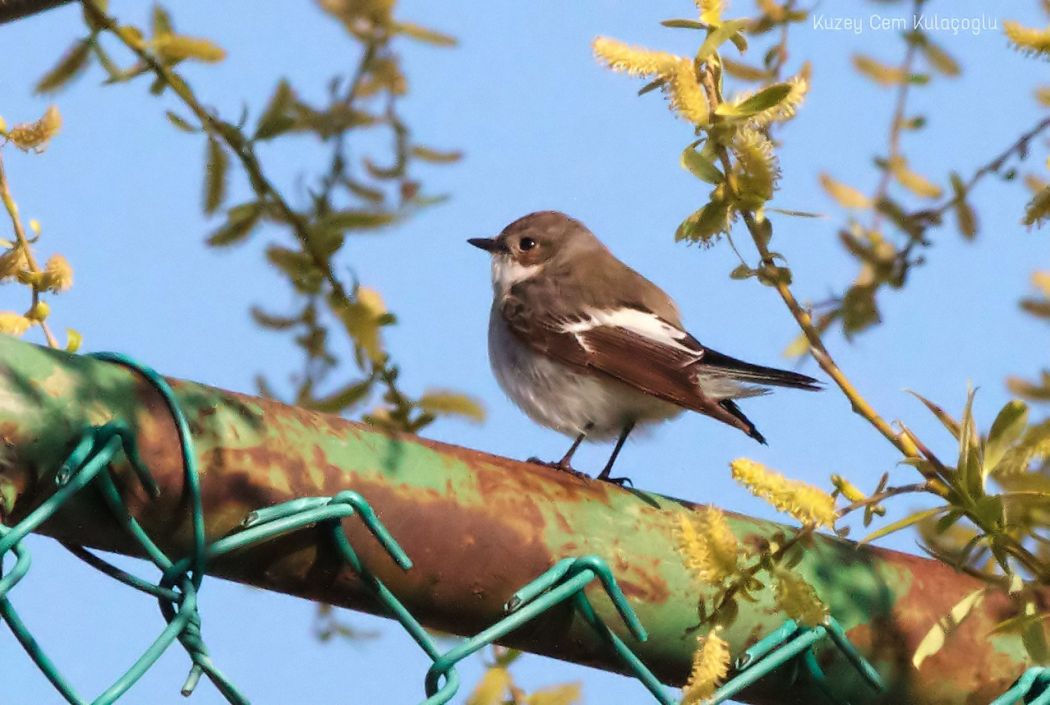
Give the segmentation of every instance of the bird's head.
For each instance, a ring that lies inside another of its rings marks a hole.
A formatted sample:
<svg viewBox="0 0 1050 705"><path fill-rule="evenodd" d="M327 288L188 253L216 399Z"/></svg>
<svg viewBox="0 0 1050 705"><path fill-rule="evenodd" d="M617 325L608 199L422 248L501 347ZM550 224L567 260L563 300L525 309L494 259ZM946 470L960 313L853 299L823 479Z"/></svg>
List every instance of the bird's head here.
<svg viewBox="0 0 1050 705"><path fill-rule="evenodd" d="M589 249L602 246L592 233L580 222L562 213L554 211L540 211L525 216L511 223L496 238L470 238L467 243L491 253L493 262L493 283L497 291L505 291L514 284L537 274L552 260L563 260L569 262L577 255Z"/></svg>

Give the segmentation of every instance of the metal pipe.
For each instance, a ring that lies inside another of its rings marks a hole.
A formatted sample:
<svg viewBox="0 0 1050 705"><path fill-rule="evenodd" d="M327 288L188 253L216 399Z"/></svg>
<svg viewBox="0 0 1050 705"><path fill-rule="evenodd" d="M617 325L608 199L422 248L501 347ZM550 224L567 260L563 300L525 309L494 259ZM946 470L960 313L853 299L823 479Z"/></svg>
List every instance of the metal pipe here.
<svg viewBox="0 0 1050 705"><path fill-rule="evenodd" d="M426 626L463 635L478 633L504 616L503 606L517 590L564 557L594 554L605 559L651 637L641 644L628 634L599 587L588 593L601 615L664 683L683 683L696 645L697 598L713 593L690 577L675 546L674 530L680 514L698 508L690 502L577 478L560 472L412 436L388 436L361 424L191 382L171 380L194 434L209 542L233 532L251 511L299 497L329 496L351 488L365 497L415 564L403 572L357 521L345 524L360 558ZM989 633L991 627L1012 614L1009 600L991 593L918 671L910 665L913 651L931 626L980 583L938 562L819 535L797 568L816 588L861 654L872 662L889 688L877 696L835 647L819 647L817 658L835 692L848 702L941 705L990 702L1029 666L1019 636ZM174 423L155 390L122 366L51 351L0 336L0 508L10 526L54 492L53 474L83 427L116 419L128 423L162 493L158 500L148 497L123 461L113 468L130 511L168 555L187 555L193 540ZM381 611L365 587L321 535L308 529L228 556L207 568L212 574L260 587L369 612ZM624 667L567 603L508 635L505 644L615 672ZM96 494L82 491L41 532L62 540L126 554L135 551ZM724 633L736 655L784 623L766 589L755 603L741 601L739 617ZM803 679L792 686L789 669L779 669L737 696L754 703L820 702L817 688ZM731 513L729 523L743 545L757 546L783 526Z"/></svg>

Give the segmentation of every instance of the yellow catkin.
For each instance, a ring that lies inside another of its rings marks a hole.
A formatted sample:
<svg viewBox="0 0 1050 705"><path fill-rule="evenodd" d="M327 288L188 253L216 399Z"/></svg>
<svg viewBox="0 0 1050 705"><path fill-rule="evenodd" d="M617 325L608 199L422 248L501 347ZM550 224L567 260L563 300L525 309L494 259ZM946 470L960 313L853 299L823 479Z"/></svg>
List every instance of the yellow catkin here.
<svg viewBox="0 0 1050 705"><path fill-rule="evenodd" d="M775 575L776 581L774 593L774 597L777 607L789 617L800 624L811 627L822 623L828 618L828 608L820 599L815 590L811 585L798 575L786 570L778 570Z"/></svg>
<svg viewBox="0 0 1050 705"><path fill-rule="evenodd" d="M680 551L684 556L686 568L701 581L707 583L718 583L736 572L739 552L739 545L722 512L713 506L699 511L694 518L686 514L680 514L677 536Z"/></svg>
<svg viewBox="0 0 1050 705"><path fill-rule="evenodd" d="M697 81L692 60L681 58L675 62L674 68L665 85L665 91L669 98L671 108L682 118L696 125L706 125L709 120L709 112L707 100L702 89Z"/></svg>
<svg viewBox="0 0 1050 705"><path fill-rule="evenodd" d="M62 118L56 106L51 105L40 119L32 123L23 123L16 126L8 132L7 136L10 141L18 147L24 150L34 149L41 150L47 145L48 141L56 135L62 126Z"/></svg>
<svg viewBox="0 0 1050 705"><path fill-rule="evenodd" d="M5 334L19 336L23 334L31 325L31 321L24 316L10 311L2 311L0 314L0 334Z"/></svg>
<svg viewBox="0 0 1050 705"><path fill-rule="evenodd" d="M689 678L683 689L682 705L695 705L709 700L727 674L730 660L729 644L720 636L721 627L716 627L705 637L698 637L698 648L694 653L692 667Z"/></svg>
<svg viewBox="0 0 1050 705"><path fill-rule="evenodd" d="M654 51L630 45L608 37L598 37L593 40L592 47L595 57L613 70L627 73L636 77L668 77L672 73L681 57L666 52Z"/></svg>
<svg viewBox="0 0 1050 705"><path fill-rule="evenodd" d="M43 278L41 283L43 288L57 293L71 289L73 282L73 270L66 258L60 254L55 254L50 258L46 264Z"/></svg>
<svg viewBox="0 0 1050 705"><path fill-rule="evenodd" d="M732 477L754 494L764 499L779 510L790 514L804 523L830 527L834 524L836 517L834 498L828 493L804 482L788 479L761 464L745 458L739 458L731 462Z"/></svg>
<svg viewBox="0 0 1050 705"><path fill-rule="evenodd" d="M771 198L779 175L779 165L771 142L763 132L748 128L742 128L737 131L731 144L732 151L737 160L736 169L737 185L740 196L748 200L744 205L753 207L758 206Z"/></svg>
<svg viewBox="0 0 1050 705"><path fill-rule="evenodd" d="M1015 21L1003 21L1003 29L1009 41L1019 50L1027 54L1050 55L1050 29L1037 29L1026 27Z"/></svg>
<svg viewBox="0 0 1050 705"><path fill-rule="evenodd" d="M0 281L7 279L16 277L22 272L28 269L29 264L24 249L18 245L0 255Z"/></svg>

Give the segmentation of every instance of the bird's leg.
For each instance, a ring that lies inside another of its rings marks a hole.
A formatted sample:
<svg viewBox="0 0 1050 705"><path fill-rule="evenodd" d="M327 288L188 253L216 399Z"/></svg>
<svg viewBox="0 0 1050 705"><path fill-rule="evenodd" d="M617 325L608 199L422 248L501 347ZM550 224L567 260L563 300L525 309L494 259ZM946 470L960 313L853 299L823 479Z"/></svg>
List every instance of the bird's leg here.
<svg viewBox="0 0 1050 705"><path fill-rule="evenodd" d="M615 461L623 446L627 438L635 426L635 422L631 421L623 429L617 441L610 457L607 463L601 472L597 477L597 479L622 486L626 483L631 483L630 479L626 477L613 478L609 476Z"/></svg>
<svg viewBox="0 0 1050 705"><path fill-rule="evenodd" d="M528 462L542 465L564 471L576 473L571 464L571 460L574 454L582 442L586 437L588 431L593 427L593 423L588 423L580 434L576 438L564 456L558 462L548 462L542 461L535 457L529 457Z"/></svg>
<svg viewBox="0 0 1050 705"><path fill-rule="evenodd" d="M586 432L579 434L563 457L553 466L563 470L571 470L571 460L574 454L586 436Z"/></svg>

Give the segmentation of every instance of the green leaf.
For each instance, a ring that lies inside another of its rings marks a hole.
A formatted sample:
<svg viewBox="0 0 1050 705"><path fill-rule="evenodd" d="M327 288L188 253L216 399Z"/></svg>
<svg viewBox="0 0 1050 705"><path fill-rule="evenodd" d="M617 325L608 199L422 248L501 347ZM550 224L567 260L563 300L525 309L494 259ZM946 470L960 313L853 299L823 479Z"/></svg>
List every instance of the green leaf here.
<svg viewBox="0 0 1050 705"><path fill-rule="evenodd" d="M90 41L85 39L74 43L61 58L58 63L39 80L34 90L36 94L53 92L63 87L87 66L87 62L90 55L91 45Z"/></svg>
<svg viewBox="0 0 1050 705"><path fill-rule="evenodd" d="M258 223L263 213L262 205L255 202L234 206L227 213L227 221L210 236L205 242L210 246L226 246L240 242L247 238Z"/></svg>
<svg viewBox="0 0 1050 705"><path fill-rule="evenodd" d="M189 123L189 122L172 111L166 110L165 114L170 123L181 131L189 133L195 133L200 131L198 128Z"/></svg>
<svg viewBox="0 0 1050 705"><path fill-rule="evenodd" d="M412 148L411 152L414 157L423 161L431 163L453 163L462 159L463 152L458 150L444 151L435 149L420 145L417 145Z"/></svg>
<svg viewBox="0 0 1050 705"><path fill-rule="evenodd" d="M216 140L209 136L206 147L206 156L203 211L207 214L212 214L221 206L226 194L227 175L229 162L224 147Z"/></svg>
<svg viewBox="0 0 1050 705"><path fill-rule="evenodd" d="M403 22L395 22L393 25L393 32L404 35L425 43L437 46L449 47L456 46L458 42L456 38L450 35L426 28L413 23Z"/></svg>
<svg viewBox="0 0 1050 705"><path fill-rule="evenodd" d="M190 59L211 63L222 61L226 55L225 49L207 39L174 34L163 34L154 37L147 43L164 63L170 64Z"/></svg>
<svg viewBox="0 0 1050 705"><path fill-rule="evenodd" d="M747 27L748 19L736 19L724 23L709 33L696 55L696 60L702 62L707 60L726 40L732 40L740 48L739 39L734 39L740 31ZM746 47L746 39L743 47Z"/></svg>
<svg viewBox="0 0 1050 705"><path fill-rule="evenodd" d="M919 239L923 236L924 225L911 215L895 201L887 197L883 197L876 202L875 206L878 211L887 217L905 233L912 239Z"/></svg>
<svg viewBox="0 0 1050 705"><path fill-rule="evenodd" d="M961 436L961 425L941 407L912 390L905 390L921 401L931 413L933 413L958 441Z"/></svg>
<svg viewBox="0 0 1050 705"><path fill-rule="evenodd" d="M946 638L972 611L983 599L986 588L981 587L969 593L953 606L949 613L937 621L920 642L912 658L912 664L917 669L921 668L922 663L929 657L939 652L944 645Z"/></svg>
<svg viewBox="0 0 1050 705"><path fill-rule="evenodd" d="M324 229L347 230L373 229L390 224L399 218L396 213L348 209L327 214L320 219L319 226Z"/></svg>
<svg viewBox="0 0 1050 705"><path fill-rule="evenodd" d="M684 28L700 30L706 30L711 28L711 26L705 23L696 20L686 19L668 19L660 22L660 25L671 28Z"/></svg>
<svg viewBox="0 0 1050 705"><path fill-rule="evenodd" d="M267 140L291 129L295 124L295 119L287 113L294 102L294 94L289 83L283 78L279 83L257 123L253 139L258 140Z"/></svg>
<svg viewBox="0 0 1050 705"><path fill-rule="evenodd" d="M250 314L255 322L262 327L272 330L288 330L303 322L303 316L281 316L269 313L256 306L252 306L250 310Z"/></svg>
<svg viewBox="0 0 1050 705"><path fill-rule="evenodd" d="M683 150L680 157L680 163L682 167L699 179L712 184L721 184L724 180L724 176L720 170L716 167L710 159L698 152L691 146Z"/></svg>
<svg viewBox="0 0 1050 705"><path fill-rule="evenodd" d="M266 256L269 262L293 278L309 274L314 268L313 263L309 256L303 252L273 245L266 249Z"/></svg>
<svg viewBox="0 0 1050 705"><path fill-rule="evenodd" d="M67 328L67 343L65 349L67 353L75 353L80 349L83 339L81 333L76 330L71 328Z"/></svg>
<svg viewBox="0 0 1050 705"><path fill-rule="evenodd" d="M647 83L640 89L638 91L637 95L640 96L662 87L663 87L667 80L661 76Z"/></svg>
<svg viewBox="0 0 1050 705"><path fill-rule="evenodd" d="M722 66L726 73L736 78L747 81L767 81L773 76L768 70L755 67L741 62L735 61L727 57L722 57Z"/></svg>
<svg viewBox="0 0 1050 705"><path fill-rule="evenodd" d="M907 78L902 68L889 66L870 57L862 55L853 55L853 64L861 73L883 86L889 86L903 83Z"/></svg>
<svg viewBox="0 0 1050 705"><path fill-rule="evenodd" d="M728 222L729 206L725 201L717 200L710 202L702 208L696 211L683 221L676 230L675 241L687 240L704 244L710 244L717 235L728 228Z"/></svg>
<svg viewBox="0 0 1050 705"><path fill-rule="evenodd" d="M848 339L852 335L880 322L880 316L875 297L875 287L871 285L854 284L850 286L843 298L841 309L843 331Z"/></svg>
<svg viewBox="0 0 1050 705"><path fill-rule="evenodd" d="M997 634L1016 634L1021 633L1031 622L1036 621L1040 622L1050 619L1050 612L1039 614L1020 614L1002 621L997 624L988 632L989 636ZM1013 590L1014 594L1019 590ZM1010 582L1014 582L1013 577Z"/></svg>
<svg viewBox="0 0 1050 705"><path fill-rule="evenodd" d="M153 36L165 34L170 34L174 31L170 16L166 9L158 4L154 4L151 16L151 32Z"/></svg>
<svg viewBox="0 0 1050 705"><path fill-rule="evenodd" d="M1003 406L992 425L985 444L983 473L986 477L988 473L992 472L1009 449L1022 435L1027 425L1028 415L1028 407L1024 402L1015 399Z"/></svg>
<svg viewBox="0 0 1050 705"><path fill-rule="evenodd" d="M981 472L981 450L972 413L974 390L970 388L967 398L961 422L959 442L959 452L957 467L960 488L972 498L981 498L984 494L984 482Z"/></svg>
<svg viewBox="0 0 1050 705"><path fill-rule="evenodd" d="M767 87L738 104L722 103L716 109L715 114L732 117L747 117L774 107L784 100L792 90L792 85L785 83L777 83Z"/></svg>
<svg viewBox="0 0 1050 705"><path fill-rule="evenodd" d="M864 545L870 542L933 517L949 509L947 505L917 512L884 526L869 534L859 541L859 545Z"/></svg>
<svg viewBox="0 0 1050 705"><path fill-rule="evenodd" d="M780 208L776 207L770 207L765 209L768 212L773 212L792 217L796 217L818 219L827 219L826 215L822 213Z"/></svg>
<svg viewBox="0 0 1050 705"><path fill-rule="evenodd" d="M945 76L954 77L958 76L961 72L960 66L954 58L946 51L927 37L925 37L925 41L921 44L922 50L931 66Z"/></svg>
<svg viewBox="0 0 1050 705"><path fill-rule="evenodd" d="M431 391L423 394L418 401L417 404L421 410L436 415L455 415L462 416L474 421L481 422L485 417L485 411L477 401L466 395L444 391Z"/></svg>
<svg viewBox="0 0 1050 705"><path fill-rule="evenodd" d="M961 509L951 509L935 523L934 528L935 534L942 534L961 519L965 514Z"/></svg>
<svg viewBox="0 0 1050 705"><path fill-rule="evenodd" d="M846 208L853 208L862 209L871 207L872 203L871 199L860 191L852 187L842 183L834 179L827 173L820 173L820 179L821 185L828 194L842 206Z"/></svg>
<svg viewBox="0 0 1050 705"><path fill-rule="evenodd" d="M743 280L757 275L757 272L746 264L741 263L731 271L730 278L736 280Z"/></svg>
<svg viewBox="0 0 1050 705"><path fill-rule="evenodd" d="M972 240L977 232L977 223L976 214L965 198L967 194L965 185L958 173L952 172L950 176L950 182L953 192L953 209L958 230L968 240Z"/></svg>
<svg viewBox="0 0 1050 705"><path fill-rule="evenodd" d="M310 399L304 404L307 408L324 413L339 413L365 398L371 390L373 383L369 378L365 380L349 384L327 396L317 399Z"/></svg>
<svg viewBox="0 0 1050 705"><path fill-rule="evenodd" d="M974 504L973 513L976 518L979 525L990 530L997 529L1002 525L1004 514L1003 497L995 495L987 495L979 498Z"/></svg>

